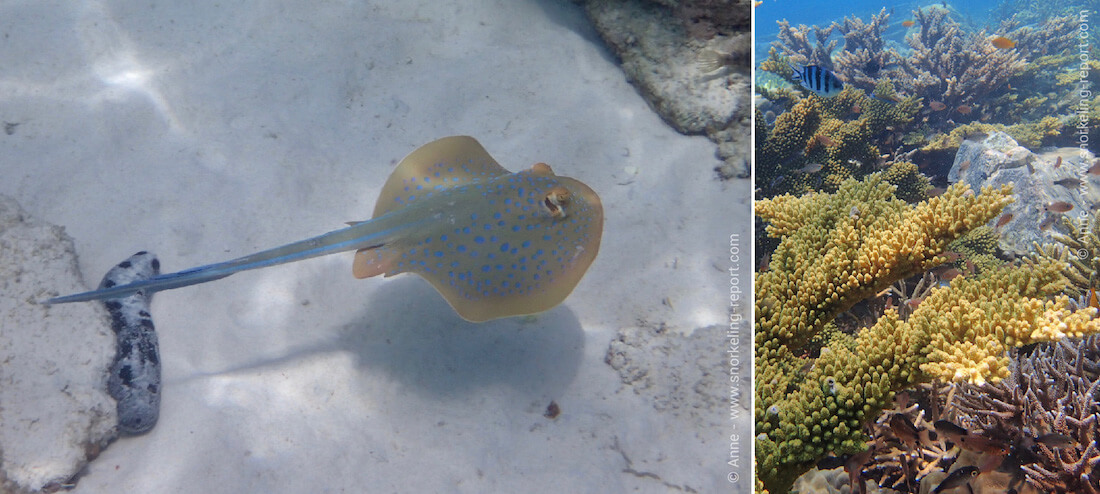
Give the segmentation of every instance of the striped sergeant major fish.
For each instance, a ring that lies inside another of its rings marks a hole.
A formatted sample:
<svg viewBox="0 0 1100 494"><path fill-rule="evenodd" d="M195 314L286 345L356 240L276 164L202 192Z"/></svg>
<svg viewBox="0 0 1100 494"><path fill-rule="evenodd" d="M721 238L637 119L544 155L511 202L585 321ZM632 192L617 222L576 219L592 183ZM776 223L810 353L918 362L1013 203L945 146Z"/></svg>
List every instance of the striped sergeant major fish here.
<svg viewBox="0 0 1100 494"><path fill-rule="evenodd" d="M832 97L837 95L843 90L844 84L838 77L829 70L819 66L814 65L804 66L797 66L793 64L789 64L794 72L793 77L794 81L799 83L805 88L822 97Z"/></svg>

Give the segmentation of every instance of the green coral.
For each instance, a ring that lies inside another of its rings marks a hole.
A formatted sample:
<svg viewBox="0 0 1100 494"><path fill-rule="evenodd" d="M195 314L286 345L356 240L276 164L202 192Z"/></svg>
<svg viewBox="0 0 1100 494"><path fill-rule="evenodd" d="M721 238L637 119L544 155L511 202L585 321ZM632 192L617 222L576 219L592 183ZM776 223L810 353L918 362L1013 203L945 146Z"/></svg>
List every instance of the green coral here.
<svg viewBox="0 0 1100 494"><path fill-rule="evenodd" d="M997 268L1004 264L996 255L999 249L998 244L998 234L992 227L985 225L976 228L949 245L948 250L959 254L959 258L954 264L956 268L963 272L973 271L979 273L986 272Z"/></svg>
<svg viewBox="0 0 1100 494"><path fill-rule="evenodd" d="M1091 222L1078 222L1062 217L1057 225L1067 233L1053 233L1052 238L1059 244L1054 246L1035 246L1041 257L1066 262L1069 267L1064 273L1070 284L1066 291L1076 297L1080 297L1090 289L1100 288L1100 282L1097 278L1097 274L1100 270L1100 237L1097 233L1100 228L1100 216L1093 215Z"/></svg>
<svg viewBox="0 0 1100 494"><path fill-rule="evenodd" d="M781 239L767 270L756 276L756 455L759 477L772 492L786 492L795 478L826 454L854 453L864 449L863 424L875 417L889 402L895 392L932 379L992 380L1004 375L1003 350L1008 346L1058 338L1066 334L1100 331L1100 320L1091 320L1091 313L1068 311L1065 296L1049 301L1044 298L1064 288L1063 263L1046 260L1024 269L996 269L980 275L958 277L947 287L934 290L905 321L890 309L873 326L853 335L832 331L820 335L837 315L895 282L944 263L948 259L942 254L951 242L995 217L1011 200L1008 189L986 189L976 196L958 183L942 194L912 207L894 196L895 187L886 182L881 174L872 174L862 182L847 179L834 194L815 193L800 197L783 196L757 202L757 214L769 222L767 234ZM977 236L973 243L982 244L985 237Z"/></svg>
<svg viewBox="0 0 1100 494"><path fill-rule="evenodd" d="M1039 122L1010 125L981 123L977 122L956 126L949 134L940 134L931 139L920 151L931 152L944 151L955 152L963 140L973 136L989 134L999 131L1007 133L1022 146L1032 149L1038 149L1045 139L1061 135L1063 124L1057 117L1044 117Z"/></svg>
<svg viewBox="0 0 1100 494"><path fill-rule="evenodd" d="M928 198L927 191L931 187L930 180L920 172L916 164L906 161L892 163L883 173L883 178L896 187L895 196L908 203L918 203Z"/></svg>
<svg viewBox="0 0 1100 494"><path fill-rule="evenodd" d="M914 98L898 98L890 81L882 81L875 90L876 98L870 98L863 91L850 86L834 97L824 98L812 95L801 98L788 110L779 115L771 128L757 124L756 140L757 144L757 181L764 196L772 196L782 193L804 193L817 190L834 191L848 178L860 178L872 172L881 152L875 141L911 123L920 108L920 101ZM814 173L801 173L802 168L815 163L823 165L821 171ZM762 116L758 113L758 123Z"/></svg>

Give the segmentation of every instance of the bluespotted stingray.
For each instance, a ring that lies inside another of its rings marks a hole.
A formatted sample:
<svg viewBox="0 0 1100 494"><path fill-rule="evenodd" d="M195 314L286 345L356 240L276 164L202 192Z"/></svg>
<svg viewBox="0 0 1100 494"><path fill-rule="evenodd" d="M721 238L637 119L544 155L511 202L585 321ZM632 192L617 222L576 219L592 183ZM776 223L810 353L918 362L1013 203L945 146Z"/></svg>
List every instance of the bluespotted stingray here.
<svg viewBox="0 0 1100 494"><path fill-rule="evenodd" d="M476 140L467 136L453 136L435 140L413 151L399 163L381 190L371 220L349 223L349 227L235 259L156 276L148 279L50 299L48 304L119 298L141 291L145 294L212 281L240 272L346 251L355 250L352 273L358 278L413 272L429 281L463 319L476 322L546 311L563 301L572 291L597 255L603 230L603 209L598 195L582 181L555 175L548 164L538 162L529 169L512 174L498 164Z"/></svg>

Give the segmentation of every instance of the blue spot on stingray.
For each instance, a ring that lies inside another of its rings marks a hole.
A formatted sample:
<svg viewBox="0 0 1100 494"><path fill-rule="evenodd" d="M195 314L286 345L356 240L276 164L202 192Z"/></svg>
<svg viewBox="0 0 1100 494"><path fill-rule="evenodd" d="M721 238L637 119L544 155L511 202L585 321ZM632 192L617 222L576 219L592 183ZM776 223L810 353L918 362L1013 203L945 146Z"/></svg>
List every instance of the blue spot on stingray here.
<svg viewBox="0 0 1100 494"><path fill-rule="evenodd" d="M466 250L466 246L464 245L460 245L456 247L456 251L459 252L465 252Z"/></svg>
<svg viewBox="0 0 1100 494"><path fill-rule="evenodd" d="M446 242L448 238L446 234L442 234L440 238L442 240L440 241Z"/></svg>
<svg viewBox="0 0 1100 494"><path fill-rule="evenodd" d="M494 219L500 219L502 216L503 215L499 212L495 212L493 216Z"/></svg>
<svg viewBox="0 0 1100 494"><path fill-rule="evenodd" d="M462 233L468 234L470 233L470 229L469 227L465 227L462 229Z"/></svg>
<svg viewBox="0 0 1100 494"><path fill-rule="evenodd" d="M509 249L509 244L506 242L502 244L500 250L503 252L507 252Z"/></svg>
<svg viewBox="0 0 1100 494"><path fill-rule="evenodd" d="M512 231L517 232L521 230L521 228L519 225L515 225L512 227Z"/></svg>
<svg viewBox="0 0 1100 494"><path fill-rule="evenodd" d="M436 251L435 254L436 257L443 257L444 255L445 254L441 251Z"/></svg>
<svg viewBox="0 0 1100 494"><path fill-rule="evenodd" d="M530 241L525 241L520 245L524 248L528 248L531 244Z"/></svg>
<svg viewBox="0 0 1100 494"><path fill-rule="evenodd" d="M481 236L476 236L474 239L475 242L479 244L483 243L485 242L485 238Z"/></svg>
<svg viewBox="0 0 1100 494"><path fill-rule="evenodd" d="M472 213L471 216L471 220L477 221L477 215L476 213Z"/></svg>
<svg viewBox="0 0 1100 494"><path fill-rule="evenodd" d="M489 272L491 268L489 265L483 265L482 268L482 272Z"/></svg>

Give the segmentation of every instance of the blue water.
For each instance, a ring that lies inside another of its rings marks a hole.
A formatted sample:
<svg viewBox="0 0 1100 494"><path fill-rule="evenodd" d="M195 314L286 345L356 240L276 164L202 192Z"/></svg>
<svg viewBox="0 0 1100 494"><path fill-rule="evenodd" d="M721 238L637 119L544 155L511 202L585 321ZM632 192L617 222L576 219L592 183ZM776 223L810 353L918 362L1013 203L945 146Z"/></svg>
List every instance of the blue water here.
<svg viewBox="0 0 1100 494"><path fill-rule="evenodd" d="M755 49L758 62L766 58L771 44L775 40L778 33L777 21L786 19L793 27L801 24L824 27L834 22L842 23L845 17L858 17L867 22L884 8L890 13L889 28L885 34L886 39L899 43L903 42L905 30L901 25L902 20L913 19L912 11L933 5L946 6L953 13L952 18L965 26L978 29L985 27L995 29L1004 12L1018 12L1016 6L1023 0L998 0L938 1L925 0L911 1L851 0L840 2L826 2L802 0L766 0L754 10ZM1073 5L1095 9L1096 0L1078 0L1069 2L1054 2L1048 6L1061 10ZM841 39L835 32L830 39ZM840 50L843 46L842 39L836 48Z"/></svg>

